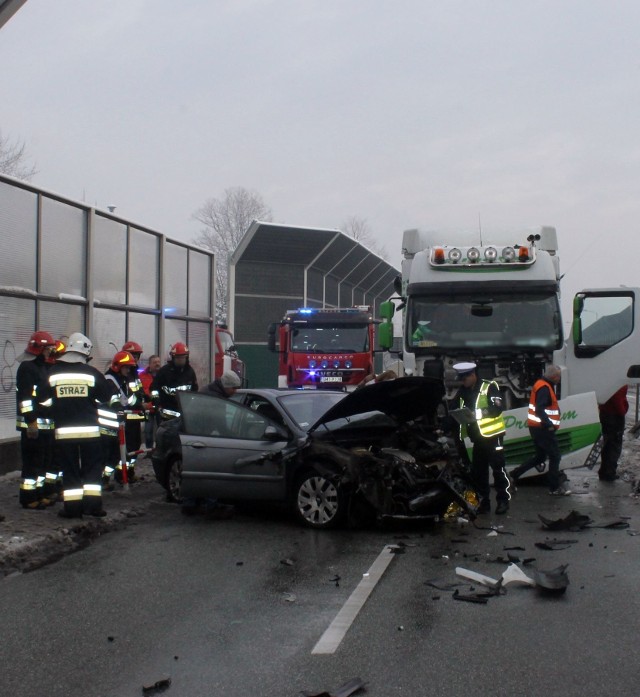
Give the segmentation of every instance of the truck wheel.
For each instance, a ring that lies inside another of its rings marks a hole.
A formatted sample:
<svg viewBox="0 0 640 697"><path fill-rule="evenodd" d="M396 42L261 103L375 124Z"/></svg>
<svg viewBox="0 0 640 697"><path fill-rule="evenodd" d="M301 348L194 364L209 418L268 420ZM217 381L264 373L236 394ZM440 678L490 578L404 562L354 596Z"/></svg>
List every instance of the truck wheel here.
<svg viewBox="0 0 640 697"><path fill-rule="evenodd" d="M172 460L169 467L166 478L166 483L165 488L167 492L167 501L179 503L181 502L180 489L181 482L182 462L181 458L177 457Z"/></svg>
<svg viewBox="0 0 640 697"><path fill-rule="evenodd" d="M339 486L327 477L312 470L307 470L297 478L293 493L293 500L295 513L302 523L309 527L317 529L327 529L337 526L344 521L347 513L347 505L346 496Z"/></svg>

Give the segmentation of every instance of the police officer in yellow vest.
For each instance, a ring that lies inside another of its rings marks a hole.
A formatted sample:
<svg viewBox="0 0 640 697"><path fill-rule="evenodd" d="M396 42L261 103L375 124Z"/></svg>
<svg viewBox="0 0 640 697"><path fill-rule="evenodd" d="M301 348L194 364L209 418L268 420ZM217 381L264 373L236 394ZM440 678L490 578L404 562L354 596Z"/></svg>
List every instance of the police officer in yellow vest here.
<svg viewBox="0 0 640 697"><path fill-rule="evenodd" d="M502 415L503 403L498 384L494 381L479 379L476 364L471 362L463 362L453 365L462 384L456 396L457 403L471 410L475 417L475 422L461 428L461 438L468 436L473 444L471 463L471 469L474 486L480 497L479 513L490 513L490 503L489 468L493 473L497 504L495 514L505 514L509 509L510 494L509 487L509 480L506 475L502 437L505 431L505 425Z"/></svg>

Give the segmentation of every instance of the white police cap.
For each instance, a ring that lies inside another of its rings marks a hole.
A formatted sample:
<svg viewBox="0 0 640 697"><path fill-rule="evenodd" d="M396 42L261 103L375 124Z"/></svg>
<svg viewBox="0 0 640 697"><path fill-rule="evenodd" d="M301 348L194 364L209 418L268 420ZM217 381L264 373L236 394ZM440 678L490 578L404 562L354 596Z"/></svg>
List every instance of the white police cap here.
<svg viewBox="0 0 640 697"><path fill-rule="evenodd" d="M463 377L475 371L477 367L476 363L470 362L461 362L453 365L453 369L458 373L458 377Z"/></svg>

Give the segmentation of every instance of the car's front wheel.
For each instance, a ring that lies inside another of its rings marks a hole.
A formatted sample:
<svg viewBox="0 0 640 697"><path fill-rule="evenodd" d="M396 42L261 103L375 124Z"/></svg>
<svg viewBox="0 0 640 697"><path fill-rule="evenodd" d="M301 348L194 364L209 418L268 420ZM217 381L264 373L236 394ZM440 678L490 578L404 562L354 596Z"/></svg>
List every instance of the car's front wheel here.
<svg viewBox="0 0 640 697"><path fill-rule="evenodd" d="M181 458L177 457L171 461L168 472L167 471L166 482L167 500L171 502L175 502L179 503L181 500L180 491L182 467L182 462Z"/></svg>
<svg viewBox="0 0 640 697"><path fill-rule="evenodd" d="M293 495L294 509L297 516L305 525L317 529L323 529L335 527L345 520L347 512L346 495L334 481L326 476L312 470L308 470L296 479Z"/></svg>

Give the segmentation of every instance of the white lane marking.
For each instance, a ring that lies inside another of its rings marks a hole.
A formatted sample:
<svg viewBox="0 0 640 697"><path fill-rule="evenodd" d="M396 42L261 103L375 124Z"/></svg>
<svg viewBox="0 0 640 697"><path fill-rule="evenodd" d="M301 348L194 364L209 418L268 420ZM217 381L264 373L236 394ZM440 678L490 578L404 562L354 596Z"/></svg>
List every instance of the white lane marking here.
<svg viewBox="0 0 640 697"><path fill-rule="evenodd" d="M365 602L395 555L392 551L394 545L386 545L360 582L312 650L311 654L330 654L335 652Z"/></svg>

